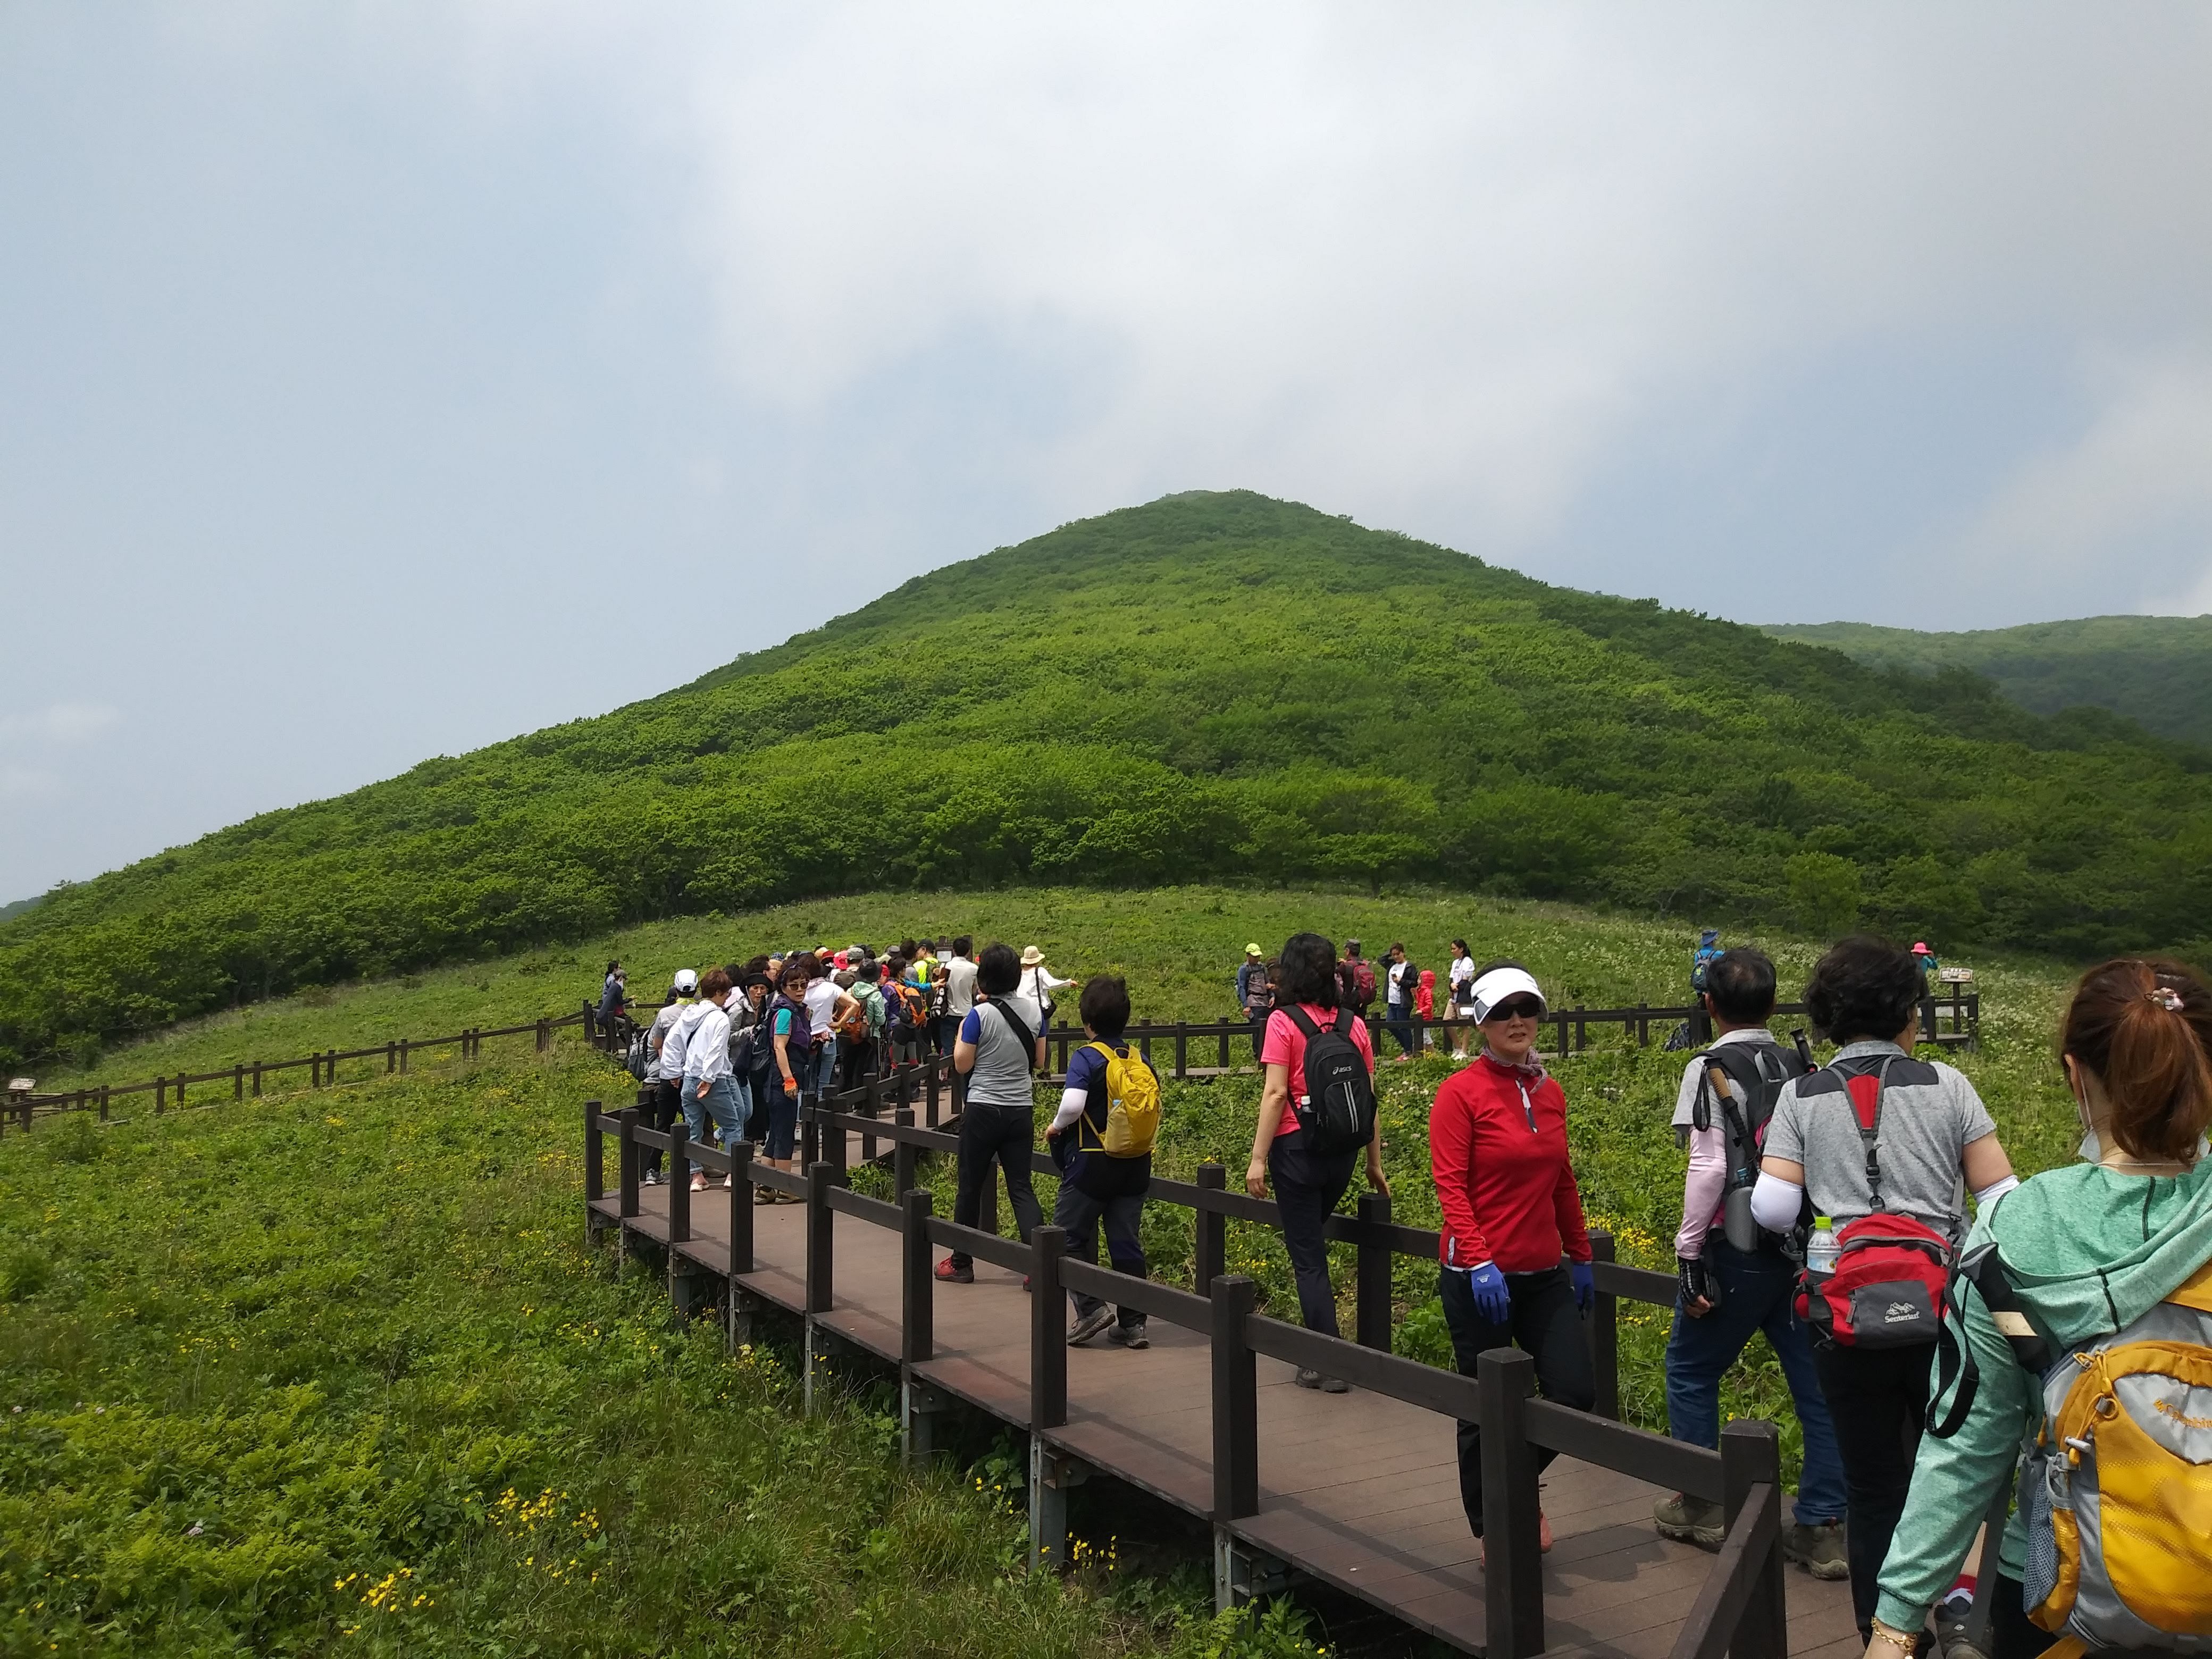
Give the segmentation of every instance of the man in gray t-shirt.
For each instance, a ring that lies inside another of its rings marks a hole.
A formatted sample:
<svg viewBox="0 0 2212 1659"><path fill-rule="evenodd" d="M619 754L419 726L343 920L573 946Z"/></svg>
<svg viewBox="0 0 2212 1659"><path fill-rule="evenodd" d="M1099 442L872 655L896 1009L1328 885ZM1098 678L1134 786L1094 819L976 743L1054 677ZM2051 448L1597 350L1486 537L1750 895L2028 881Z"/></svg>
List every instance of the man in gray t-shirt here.
<svg viewBox="0 0 2212 1659"><path fill-rule="evenodd" d="M1966 1146L1996 1133L1995 1122L1969 1081L1950 1066L1914 1059L1893 1042L1860 1040L1841 1048L1832 1066L1788 1083L1778 1097L1762 1147L1765 1157L1802 1165L1814 1211L1831 1218L1837 1228L1874 1210L1859 1100L1873 1101L1875 1064L1890 1056L1880 1102L1877 1167L1884 1209L1911 1216L1960 1243L1966 1228L1963 1161ZM1866 1075L1848 1080L1836 1067L1865 1070Z"/></svg>

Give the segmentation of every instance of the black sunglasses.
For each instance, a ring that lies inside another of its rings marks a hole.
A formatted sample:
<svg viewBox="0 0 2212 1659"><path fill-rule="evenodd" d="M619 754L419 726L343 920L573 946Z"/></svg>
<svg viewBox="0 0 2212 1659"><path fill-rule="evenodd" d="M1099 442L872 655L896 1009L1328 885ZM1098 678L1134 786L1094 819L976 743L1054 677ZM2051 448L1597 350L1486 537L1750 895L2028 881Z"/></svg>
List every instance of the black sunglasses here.
<svg viewBox="0 0 2212 1659"><path fill-rule="evenodd" d="M1542 1004L1534 998L1523 995L1510 999L1490 1011L1485 1022L1522 1018L1535 1019L1540 1018L1543 1012Z"/></svg>

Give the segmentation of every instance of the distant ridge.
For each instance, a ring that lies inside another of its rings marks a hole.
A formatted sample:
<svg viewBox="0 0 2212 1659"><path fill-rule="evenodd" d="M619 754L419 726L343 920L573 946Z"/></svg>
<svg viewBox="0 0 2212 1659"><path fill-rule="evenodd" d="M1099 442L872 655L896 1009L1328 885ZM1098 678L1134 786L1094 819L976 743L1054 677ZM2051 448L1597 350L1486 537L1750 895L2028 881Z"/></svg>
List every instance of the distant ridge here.
<svg viewBox="0 0 2212 1659"><path fill-rule="evenodd" d="M2069 707L2100 707L2132 720L2160 737L2212 748L2212 617L2106 616L1971 632L1933 633L1852 623L1766 626L1764 631L1780 638L1831 647L1870 665L1929 675L1945 667L1963 668L1990 677L2005 696L2038 714L2054 714Z"/></svg>
<svg viewBox="0 0 2212 1659"><path fill-rule="evenodd" d="M1889 672L1733 623L1544 584L1467 555L1248 492L1191 493L1088 520L917 578L851 613L653 699L416 768L340 798L270 813L48 896L0 930L0 1062L73 1052L234 1001L592 934L661 915L733 912L817 894L1010 884L1430 883L1616 905L1691 922L1786 922L1822 934L1856 925L2063 953L2212 944L2212 763L2099 709L2038 717L1973 675Z"/></svg>

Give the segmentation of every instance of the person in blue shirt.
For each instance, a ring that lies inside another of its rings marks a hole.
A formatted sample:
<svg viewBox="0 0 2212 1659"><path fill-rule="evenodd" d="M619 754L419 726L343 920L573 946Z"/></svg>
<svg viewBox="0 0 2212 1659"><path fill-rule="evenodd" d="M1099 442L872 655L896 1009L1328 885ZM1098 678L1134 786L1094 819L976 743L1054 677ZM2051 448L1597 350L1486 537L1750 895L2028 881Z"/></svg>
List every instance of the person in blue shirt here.
<svg viewBox="0 0 2212 1659"><path fill-rule="evenodd" d="M1070 1055L1061 1101L1047 1133L1048 1147L1062 1174L1053 1221L1066 1231L1068 1253L1095 1264L1098 1227L1103 1223L1109 1257L1114 1270L1143 1279L1148 1267L1140 1240L1140 1219L1151 1175L1152 1154L1115 1158L1102 1149L1109 1109L1106 1056L1088 1044ZM1126 1059L1129 1051L1122 1040L1132 1011L1125 980L1103 974L1091 976L1080 998L1079 1016L1087 1036ZM1073 1291L1074 1322L1066 1339L1070 1346L1085 1344L1103 1331L1122 1347L1146 1348L1146 1316L1137 1309L1111 1307L1094 1294Z"/></svg>

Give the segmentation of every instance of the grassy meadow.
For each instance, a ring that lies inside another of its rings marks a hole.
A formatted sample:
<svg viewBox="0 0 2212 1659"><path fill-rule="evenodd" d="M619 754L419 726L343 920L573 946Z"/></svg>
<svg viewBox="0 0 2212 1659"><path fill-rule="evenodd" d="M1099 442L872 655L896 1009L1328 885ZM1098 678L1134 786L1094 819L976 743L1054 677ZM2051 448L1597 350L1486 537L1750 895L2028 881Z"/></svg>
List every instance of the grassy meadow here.
<svg viewBox="0 0 2212 1659"><path fill-rule="evenodd" d="M629 1087L568 1032L545 1058L521 1040L483 1059L156 1119L143 1109L104 1129L80 1117L0 1140L0 1655L106 1651L1082 1653L1298 1650L1290 1625L1227 1630L1205 1617L1199 1580L1033 1583L1018 1568L1018 1517L969 1480L897 1471L886 1398L858 1397L803 1420L786 1358L766 1347L732 1358L709 1328L674 1329L657 1281L611 1281L585 1255L578 1226L580 1103ZM646 993L673 972L777 946L956 930L1039 946L1064 976L1106 969L1129 976L1140 1018L1222 1018L1242 946L1310 926L1442 968L1449 938L1528 961L1557 1000L1594 1006L1681 1000L1688 930L1555 905L1419 891L1388 896L1199 886L1143 893L1072 890L861 896L635 928L594 943L256 1006L114 1054L92 1077L128 1078L525 1019L580 1002L615 954ZM1680 1058L1594 1033L1591 1052L1559 1062L1586 1207L1638 1264L1669 1268L1683 1165L1668 1123ZM2070 1155L2072 1113L2049 1048L2068 974L2048 963L1976 959L1984 1006L1982 1052L1954 1058L1990 1103L2023 1174ZM1207 1158L1242 1170L1259 1091L1252 1075L1170 1085L1158 1167L1181 1176ZM1436 1225L1425 1126L1445 1058L1382 1068L1387 1163L1401 1220ZM1624 1308L1624 1410L1662 1431L1663 1310ZM1448 1364L1431 1266L1399 1261L1400 1350ZM1778 1370L1759 1345L1731 1381L1726 1409L1782 1422L1794 1468L1795 1426ZM1234 1226L1230 1255L1277 1310L1295 1306L1286 1259L1272 1231ZM1155 1206L1146 1238L1160 1277L1188 1283L1191 1237L1184 1212ZM1793 995L1817 951L1808 940L1768 939Z"/></svg>

